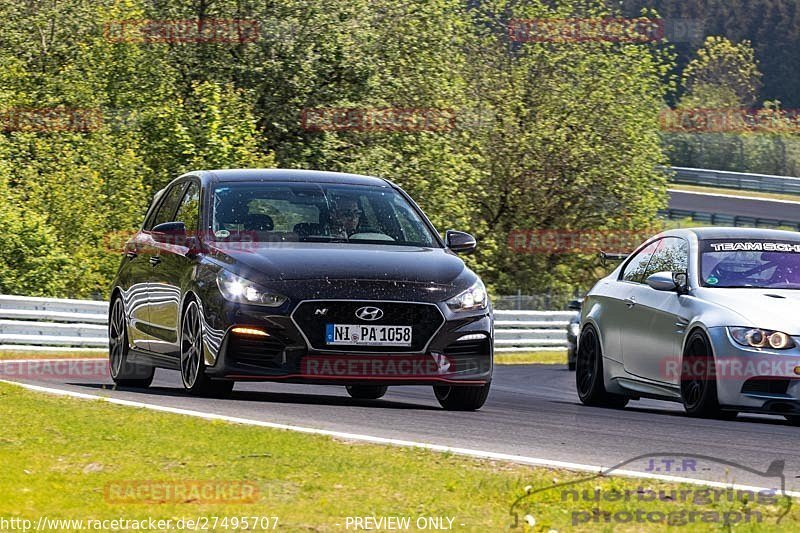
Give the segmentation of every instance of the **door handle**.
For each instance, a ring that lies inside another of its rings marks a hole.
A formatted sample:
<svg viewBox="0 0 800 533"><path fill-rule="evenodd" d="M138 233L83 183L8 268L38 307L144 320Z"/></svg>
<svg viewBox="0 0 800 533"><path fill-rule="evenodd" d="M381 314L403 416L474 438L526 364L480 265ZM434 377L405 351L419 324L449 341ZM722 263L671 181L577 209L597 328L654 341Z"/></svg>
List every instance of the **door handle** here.
<svg viewBox="0 0 800 533"><path fill-rule="evenodd" d="M636 304L636 302L635 297L631 296L631 297L625 299L624 301L626 305L629 309L633 308Z"/></svg>
<svg viewBox="0 0 800 533"><path fill-rule="evenodd" d="M158 265L161 261L161 258L158 256L151 256L149 260L150 264L154 266Z"/></svg>

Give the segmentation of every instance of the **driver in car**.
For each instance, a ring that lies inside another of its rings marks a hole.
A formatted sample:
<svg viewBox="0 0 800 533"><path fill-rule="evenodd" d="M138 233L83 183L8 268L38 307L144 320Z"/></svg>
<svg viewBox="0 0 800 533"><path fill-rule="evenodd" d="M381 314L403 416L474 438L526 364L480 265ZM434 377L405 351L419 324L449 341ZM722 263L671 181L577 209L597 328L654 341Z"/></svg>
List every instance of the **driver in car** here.
<svg viewBox="0 0 800 533"><path fill-rule="evenodd" d="M352 197L340 197L335 199L332 203L329 220L329 231L331 236L338 238L348 238L352 235L358 232L358 228L362 212L359 207L356 199Z"/></svg>

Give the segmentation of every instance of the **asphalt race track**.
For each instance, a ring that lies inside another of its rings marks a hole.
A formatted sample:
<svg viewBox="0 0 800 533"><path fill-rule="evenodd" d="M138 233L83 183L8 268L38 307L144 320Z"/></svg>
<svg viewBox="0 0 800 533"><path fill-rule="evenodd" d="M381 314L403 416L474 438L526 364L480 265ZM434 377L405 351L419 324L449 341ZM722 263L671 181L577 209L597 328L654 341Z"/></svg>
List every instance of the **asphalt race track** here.
<svg viewBox="0 0 800 533"><path fill-rule="evenodd" d="M669 208L671 209L727 215L781 220L793 222L800 222L800 203L795 202L757 198L746 198L746 191L731 191L731 195L713 194L698 192L692 192L669 189Z"/></svg>
<svg viewBox="0 0 800 533"><path fill-rule="evenodd" d="M777 480L763 475L774 460L784 460L785 490L800 490L800 427L789 426L780 416L742 415L731 421L686 418L678 404L646 400L631 403L624 411L585 407L578 402L574 385L574 373L559 365L496 366L492 391L484 408L477 412L450 412L440 409L429 387L396 387L381 400L359 401L351 399L341 386L316 386L275 383L238 383L231 397L223 400L191 397L183 391L176 371L158 370L152 388L110 390L111 379L24 380L38 385L165 406L263 421L519 455L545 459L645 471L654 465L647 456L693 457L697 455L713 457L699 462L700 467L680 468L681 461L655 471L663 474L780 489Z"/></svg>

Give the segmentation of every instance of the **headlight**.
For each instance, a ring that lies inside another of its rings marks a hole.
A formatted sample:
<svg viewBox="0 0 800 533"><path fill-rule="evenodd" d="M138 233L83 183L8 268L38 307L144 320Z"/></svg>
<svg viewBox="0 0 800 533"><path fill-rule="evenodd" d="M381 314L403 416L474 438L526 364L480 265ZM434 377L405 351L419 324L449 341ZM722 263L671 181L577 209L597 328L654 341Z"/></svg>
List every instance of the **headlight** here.
<svg viewBox="0 0 800 533"><path fill-rule="evenodd" d="M570 323L569 325L569 329L572 336L576 337L576 338L580 336L580 323Z"/></svg>
<svg viewBox="0 0 800 533"><path fill-rule="evenodd" d="M481 309L487 308L488 302L488 296L484 284L478 279L470 288L445 302L452 311L463 311Z"/></svg>
<svg viewBox="0 0 800 533"><path fill-rule="evenodd" d="M728 328L732 338L739 344L747 347L764 348L768 348L780 350L792 348L796 345L791 336L785 333L777 331L759 329L759 328L732 327Z"/></svg>
<svg viewBox="0 0 800 533"><path fill-rule="evenodd" d="M247 304L262 305L270 307L277 307L283 304L287 299L286 297L273 292L260 285L224 270L220 270L217 277L217 284L223 296L228 300Z"/></svg>

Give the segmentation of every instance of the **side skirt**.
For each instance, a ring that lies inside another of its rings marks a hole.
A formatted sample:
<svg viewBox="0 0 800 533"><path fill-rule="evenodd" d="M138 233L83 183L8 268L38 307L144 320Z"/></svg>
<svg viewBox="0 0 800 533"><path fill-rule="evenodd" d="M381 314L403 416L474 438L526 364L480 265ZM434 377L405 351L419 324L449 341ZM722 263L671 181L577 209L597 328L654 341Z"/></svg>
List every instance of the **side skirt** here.
<svg viewBox="0 0 800 533"><path fill-rule="evenodd" d="M129 353L129 360L130 362L143 364L155 367L176 370L180 370L180 362L177 358L159 354L132 349Z"/></svg>

